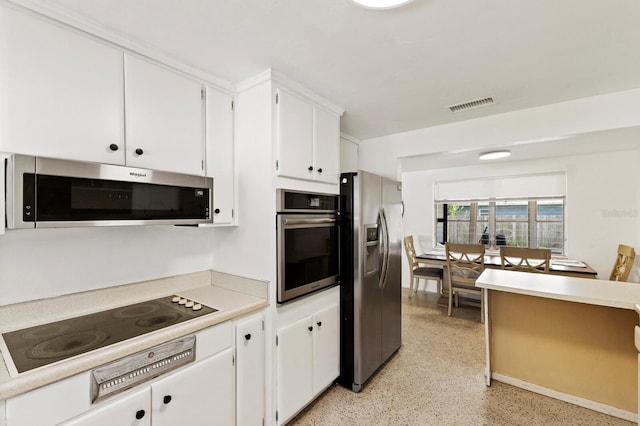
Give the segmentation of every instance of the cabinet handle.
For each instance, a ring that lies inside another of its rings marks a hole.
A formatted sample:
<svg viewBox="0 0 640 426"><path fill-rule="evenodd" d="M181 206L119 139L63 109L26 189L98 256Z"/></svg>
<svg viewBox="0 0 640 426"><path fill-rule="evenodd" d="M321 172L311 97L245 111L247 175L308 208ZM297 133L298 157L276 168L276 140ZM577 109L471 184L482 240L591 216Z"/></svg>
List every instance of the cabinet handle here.
<svg viewBox="0 0 640 426"><path fill-rule="evenodd" d="M119 148L120 147L116 144L110 144L109 146L110 150L115 151L117 151Z"/></svg>
<svg viewBox="0 0 640 426"><path fill-rule="evenodd" d="M141 148L137 148L135 151L136 154L138 155L142 155L144 152Z"/></svg>
<svg viewBox="0 0 640 426"><path fill-rule="evenodd" d="M145 410L138 410L135 415L135 417L138 421L139 420L143 418L144 418L145 414Z"/></svg>
<svg viewBox="0 0 640 426"><path fill-rule="evenodd" d="M220 209L218 208L217 207L214 211L215 214L219 214L220 213Z"/></svg>
<svg viewBox="0 0 640 426"><path fill-rule="evenodd" d="M322 322L320 321L318 321L317 324L320 328L322 324Z"/></svg>
<svg viewBox="0 0 640 426"><path fill-rule="evenodd" d="M313 330L313 326L309 326L308 329L310 332Z"/></svg>
<svg viewBox="0 0 640 426"><path fill-rule="evenodd" d="M247 334L243 337L245 337L245 341L246 339L247 341L251 339L251 334Z"/></svg>
<svg viewBox="0 0 640 426"><path fill-rule="evenodd" d="M171 395L165 395L163 398L163 402L164 404L168 404L170 403L172 399Z"/></svg>
<svg viewBox="0 0 640 426"><path fill-rule="evenodd" d="M313 166L309 166L308 169L310 172L313 171Z"/></svg>
<svg viewBox="0 0 640 426"><path fill-rule="evenodd" d="M322 173L322 168L320 168L316 171L318 171L318 173Z"/></svg>

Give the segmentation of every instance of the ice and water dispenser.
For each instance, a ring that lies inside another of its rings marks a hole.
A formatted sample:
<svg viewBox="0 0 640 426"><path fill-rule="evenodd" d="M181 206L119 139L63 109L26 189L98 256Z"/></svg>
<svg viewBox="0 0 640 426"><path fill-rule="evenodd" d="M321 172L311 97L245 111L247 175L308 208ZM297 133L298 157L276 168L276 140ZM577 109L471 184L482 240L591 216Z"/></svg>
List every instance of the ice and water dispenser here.
<svg viewBox="0 0 640 426"><path fill-rule="evenodd" d="M380 259L381 255L380 251L379 224L364 224L365 236L365 258L364 260L365 276L370 276L378 273L381 265Z"/></svg>

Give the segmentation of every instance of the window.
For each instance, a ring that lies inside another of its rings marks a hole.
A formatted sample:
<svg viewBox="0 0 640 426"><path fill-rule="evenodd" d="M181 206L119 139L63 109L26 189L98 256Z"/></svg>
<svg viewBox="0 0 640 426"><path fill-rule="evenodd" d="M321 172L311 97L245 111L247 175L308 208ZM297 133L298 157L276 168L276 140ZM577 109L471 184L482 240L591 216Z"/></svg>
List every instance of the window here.
<svg viewBox="0 0 640 426"><path fill-rule="evenodd" d="M495 224L496 222L495 242L495 246L529 247L529 203L526 201L502 201L496 203Z"/></svg>
<svg viewBox="0 0 640 426"><path fill-rule="evenodd" d="M491 248L498 248L502 246L528 247L535 248L549 248L555 253L564 253L564 198L560 199L518 200L451 202L437 202L435 206L436 210L436 241L442 244L449 242L474 244L479 243Z"/></svg>

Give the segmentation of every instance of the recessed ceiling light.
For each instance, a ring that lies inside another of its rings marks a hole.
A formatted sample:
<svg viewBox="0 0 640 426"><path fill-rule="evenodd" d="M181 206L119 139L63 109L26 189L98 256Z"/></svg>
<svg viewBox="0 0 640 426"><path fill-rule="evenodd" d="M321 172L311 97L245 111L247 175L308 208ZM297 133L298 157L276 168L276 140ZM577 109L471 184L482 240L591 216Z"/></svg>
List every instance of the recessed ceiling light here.
<svg viewBox="0 0 640 426"><path fill-rule="evenodd" d="M352 0L353 2L362 7L370 9L381 10L394 8L402 6L411 2L413 0Z"/></svg>
<svg viewBox="0 0 640 426"><path fill-rule="evenodd" d="M508 157L509 156L511 155L511 152L507 150L501 150L497 151L494 151L482 153L479 155L479 159L482 160L490 160Z"/></svg>

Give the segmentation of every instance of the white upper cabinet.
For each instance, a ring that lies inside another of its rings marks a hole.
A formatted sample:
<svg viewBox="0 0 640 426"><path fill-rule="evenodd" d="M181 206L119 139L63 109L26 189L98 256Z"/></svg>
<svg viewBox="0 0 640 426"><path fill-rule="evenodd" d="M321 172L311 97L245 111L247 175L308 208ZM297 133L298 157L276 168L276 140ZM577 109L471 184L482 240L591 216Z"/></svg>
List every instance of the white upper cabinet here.
<svg viewBox="0 0 640 426"><path fill-rule="evenodd" d="M321 181L334 184L338 183L340 171L340 118L338 115L318 106L314 106L314 122L315 126L313 150L314 165L316 173L315 179Z"/></svg>
<svg viewBox="0 0 640 426"><path fill-rule="evenodd" d="M85 36L6 7L0 7L0 151L118 164L124 164L124 108L122 92L123 84L123 52Z"/></svg>
<svg viewBox="0 0 640 426"><path fill-rule="evenodd" d="M234 168L234 125L233 96L226 93L207 86L206 93L206 176L214 178L213 207L213 219L215 224L234 224L234 207L235 191Z"/></svg>
<svg viewBox="0 0 640 426"><path fill-rule="evenodd" d="M313 179L314 175L313 158L313 103L287 90L280 88L277 92L277 129L278 175L301 179Z"/></svg>
<svg viewBox="0 0 640 426"><path fill-rule="evenodd" d="M126 164L130 166L198 175L204 175L204 153L202 84L165 68L125 53L124 65L125 85L126 140Z"/></svg>
<svg viewBox="0 0 640 426"><path fill-rule="evenodd" d="M339 175L340 153L340 116L293 92L282 88L277 88L277 153L278 159L277 172L279 176L337 184Z"/></svg>

